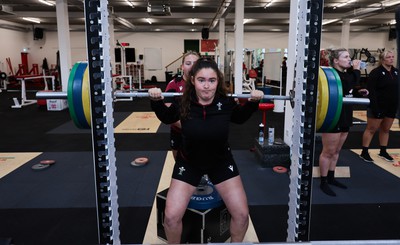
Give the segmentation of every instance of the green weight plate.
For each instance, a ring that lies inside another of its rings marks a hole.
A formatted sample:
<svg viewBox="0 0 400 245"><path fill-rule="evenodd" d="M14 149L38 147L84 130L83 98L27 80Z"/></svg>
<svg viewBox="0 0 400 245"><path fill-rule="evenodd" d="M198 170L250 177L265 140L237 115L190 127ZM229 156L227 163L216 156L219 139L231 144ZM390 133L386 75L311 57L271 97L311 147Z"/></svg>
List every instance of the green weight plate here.
<svg viewBox="0 0 400 245"><path fill-rule="evenodd" d="M79 65L79 63L75 63L71 70L68 81L67 97L69 110L70 115L74 123L78 128L82 128L82 125L79 124L75 110L73 100L73 86L75 74L77 69Z"/></svg>
<svg viewBox="0 0 400 245"><path fill-rule="evenodd" d="M317 115L316 120L317 118L316 126L316 130L319 131L325 119L327 113L329 101L329 91L328 84L326 76L321 67L319 68L318 87L318 92L317 111Z"/></svg>
<svg viewBox="0 0 400 245"><path fill-rule="evenodd" d="M77 69L76 70L74 78L73 87L73 97L74 109L76 116L77 119L82 128L86 128L86 129L90 128L85 116L82 100L82 87L84 74L87 67L87 63L85 62L80 62Z"/></svg>
<svg viewBox="0 0 400 245"><path fill-rule="evenodd" d="M322 69L324 72L327 78L329 91L329 99L328 110L324 121L320 129L321 132L329 132L329 128L334 127L333 122L335 117L338 104L338 88L335 76L329 67L323 67Z"/></svg>
<svg viewBox="0 0 400 245"><path fill-rule="evenodd" d="M327 130L331 131L338 122L340 118L343 104L343 92L342 83L339 75L335 69L331 67L332 68L330 68L334 75L337 82L338 88L338 102L337 107L336 114L332 123L334 125Z"/></svg>

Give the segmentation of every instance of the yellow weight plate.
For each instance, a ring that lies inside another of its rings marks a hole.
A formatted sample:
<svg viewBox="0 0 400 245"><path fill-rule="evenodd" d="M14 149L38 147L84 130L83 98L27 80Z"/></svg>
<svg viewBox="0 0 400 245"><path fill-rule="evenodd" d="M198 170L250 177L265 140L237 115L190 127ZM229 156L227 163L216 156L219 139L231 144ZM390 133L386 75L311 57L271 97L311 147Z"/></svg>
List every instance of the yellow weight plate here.
<svg viewBox="0 0 400 245"><path fill-rule="evenodd" d="M85 117L89 126L91 126L90 100L89 78L88 70L89 70L87 66L83 76L82 87L82 103Z"/></svg>
<svg viewBox="0 0 400 245"><path fill-rule="evenodd" d="M319 68L318 87L318 92L317 111L316 130L318 131L321 127L323 124L327 114L329 102L329 91L328 82L325 74L321 67Z"/></svg>

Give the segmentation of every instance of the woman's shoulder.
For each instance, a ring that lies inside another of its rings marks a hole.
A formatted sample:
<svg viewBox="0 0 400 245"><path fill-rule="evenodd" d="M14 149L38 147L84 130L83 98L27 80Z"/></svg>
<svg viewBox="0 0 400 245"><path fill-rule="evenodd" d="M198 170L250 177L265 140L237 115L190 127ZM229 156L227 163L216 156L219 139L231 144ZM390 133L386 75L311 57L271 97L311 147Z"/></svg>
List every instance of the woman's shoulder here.
<svg viewBox="0 0 400 245"><path fill-rule="evenodd" d="M372 69L370 73L370 74L373 73L380 73L382 70L383 69L385 68L381 65L378 65L378 66Z"/></svg>

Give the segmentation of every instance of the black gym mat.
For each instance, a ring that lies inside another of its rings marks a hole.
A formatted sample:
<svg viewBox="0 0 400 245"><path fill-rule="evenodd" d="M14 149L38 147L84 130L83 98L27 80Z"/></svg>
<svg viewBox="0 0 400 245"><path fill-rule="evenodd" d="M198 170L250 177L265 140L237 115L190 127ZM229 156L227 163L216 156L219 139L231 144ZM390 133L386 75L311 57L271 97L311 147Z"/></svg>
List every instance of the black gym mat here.
<svg viewBox="0 0 400 245"><path fill-rule="evenodd" d="M13 239L14 244L35 245L39 244L44 245L46 244L51 245L57 244L61 245L80 244L84 245L91 244L99 244L97 229L97 218L96 209L94 208L38 208L0 209L0 215L1 219L0 226L0 237L8 237ZM120 235L121 244L142 244L151 210L151 207L120 207L119 211Z"/></svg>
<svg viewBox="0 0 400 245"><path fill-rule="evenodd" d="M92 133L90 129L83 129L77 128L74 124L72 120L71 120L47 132L47 134L88 134ZM132 112L114 112L113 114L115 127L118 125L129 116ZM161 123L157 131L159 133L168 133L169 131L169 126L162 123Z"/></svg>
<svg viewBox="0 0 400 245"><path fill-rule="evenodd" d="M398 231L398 225L400 221L400 214L398 211L398 204L387 203L389 204L342 204L332 205L328 204L312 205L311 209L310 224L310 241L358 240L362 237L362 240L395 239L400 239L400 234ZM258 205L249 207L250 215L258 238L260 243L279 242L285 242L287 237L288 219L288 205Z"/></svg>
<svg viewBox="0 0 400 245"><path fill-rule="evenodd" d="M373 164L364 162L358 155L349 150L342 150L339 159L338 166L348 166L350 169L351 178L340 178L339 180L349 187L346 190L334 187L331 188L336 192L337 196L333 197L326 195L319 189L320 179L315 177L313 181L312 204L339 204L382 203L400 203L400 179L392 174ZM253 152L247 151L232 151L240 171L248 199L249 205L276 205L287 204L289 200L289 178L288 174L280 174L276 173L270 168L261 168L260 163Z"/></svg>
<svg viewBox="0 0 400 245"><path fill-rule="evenodd" d="M400 178L386 171L372 163L366 163L355 153L349 150L341 150L339 159L338 166L349 166L351 178L341 178L338 180L342 182L349 188L344 190L333 186L332 189L337 195L335 198L324 194L319 188L320 180L314 178L313 185L313 204L344 204L379 203L400 203Z"/></svg>
<svg viewBox="0 0 400 245"><path fill-rule="evenodd" d="M95 196L94 173L92 157L92 152L80 152L60 153L53 152L40 155L4 177L0 181L0 209L21 208L80 208L95 207ZM121 207L152 207L167 152L157 151L144 151L140 152L116 152L117 167L118 202ZM47 169L36 171L32 170L31 166L44 159L53 159L57 162ZM130 162L137 157L147 157L150 161L146 166L140 167L131 167Z"/></svg>
<svg viewBox="0 0 400 245"><path fill-rule="evenodd" d="M91 133L91 129L81 129L76 127L72 120L69 121L47 132L47 134L72 134ZM114 120L114 124L115 126L119 124L127 117L132 113L129 112L114 112L113 114Z"/></svg>
<svg viewBox="0 0 400 245"><path fill-rule="evenodd" d="M48 152L41 155L22 166L0 180L0 194L2 198L0 202L0 208L33 208L90 207L94 206L94 180L92 156L92 152L76 152L66 153ZM334 198L322 193L319 188L319 179L313 179L313 204L371 203L400 203L399 189L400 179L388 172L372 164L365 163L354 153L349 150L342 150L338 166L350 166L351 177L339 179L349 187L345 190L338 188L332 187L337 194ZM124 206L151 206L154 198L167 152L157 151L150 151L146 152L116 152L119 205ZM249 151L233 151L234 156L241 174L250 205L278 205L288 203L289 179L288 174L280 174L273 172L271 168L262 168L254 153ZM54 159L58 162L49 168L41 171L34 171L30 167L43 159ZM144 167L132 167L130 163L132 159L144 156L150 158L150 163Z"/></svg>

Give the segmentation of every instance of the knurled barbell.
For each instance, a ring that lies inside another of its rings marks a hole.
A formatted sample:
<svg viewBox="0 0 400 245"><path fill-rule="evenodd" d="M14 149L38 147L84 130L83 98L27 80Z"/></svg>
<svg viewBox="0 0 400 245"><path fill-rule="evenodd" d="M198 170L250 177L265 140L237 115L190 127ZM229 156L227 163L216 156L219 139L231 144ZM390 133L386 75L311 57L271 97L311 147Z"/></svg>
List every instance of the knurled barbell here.
<svg viewBox="0 0 400 245"><path fill-rule="evenodd" d="M369 104L369 99L365 98L351 98L343 97L341 79L334 68L326 67L320 67L319 71L318 88L318 101L317 106L316 129L319 132L330 132L339 120L343 104ZM70 73L67 92L40 91L35 94L38 99L67 99L68 101L70 115L75 125L79 128L90 128L91 124L90 115L90 94L87 62L78 62L73 67ZM148 92L114 92L113 98L144 98L149 97ZM292 96L264 95L262 99L269 100L292 100ZM168 97L172 97L181 96L183 93L167 92L163 92L161 96ZM251 94L228 94L228 96L239 98L249 98Z"/></svg>

